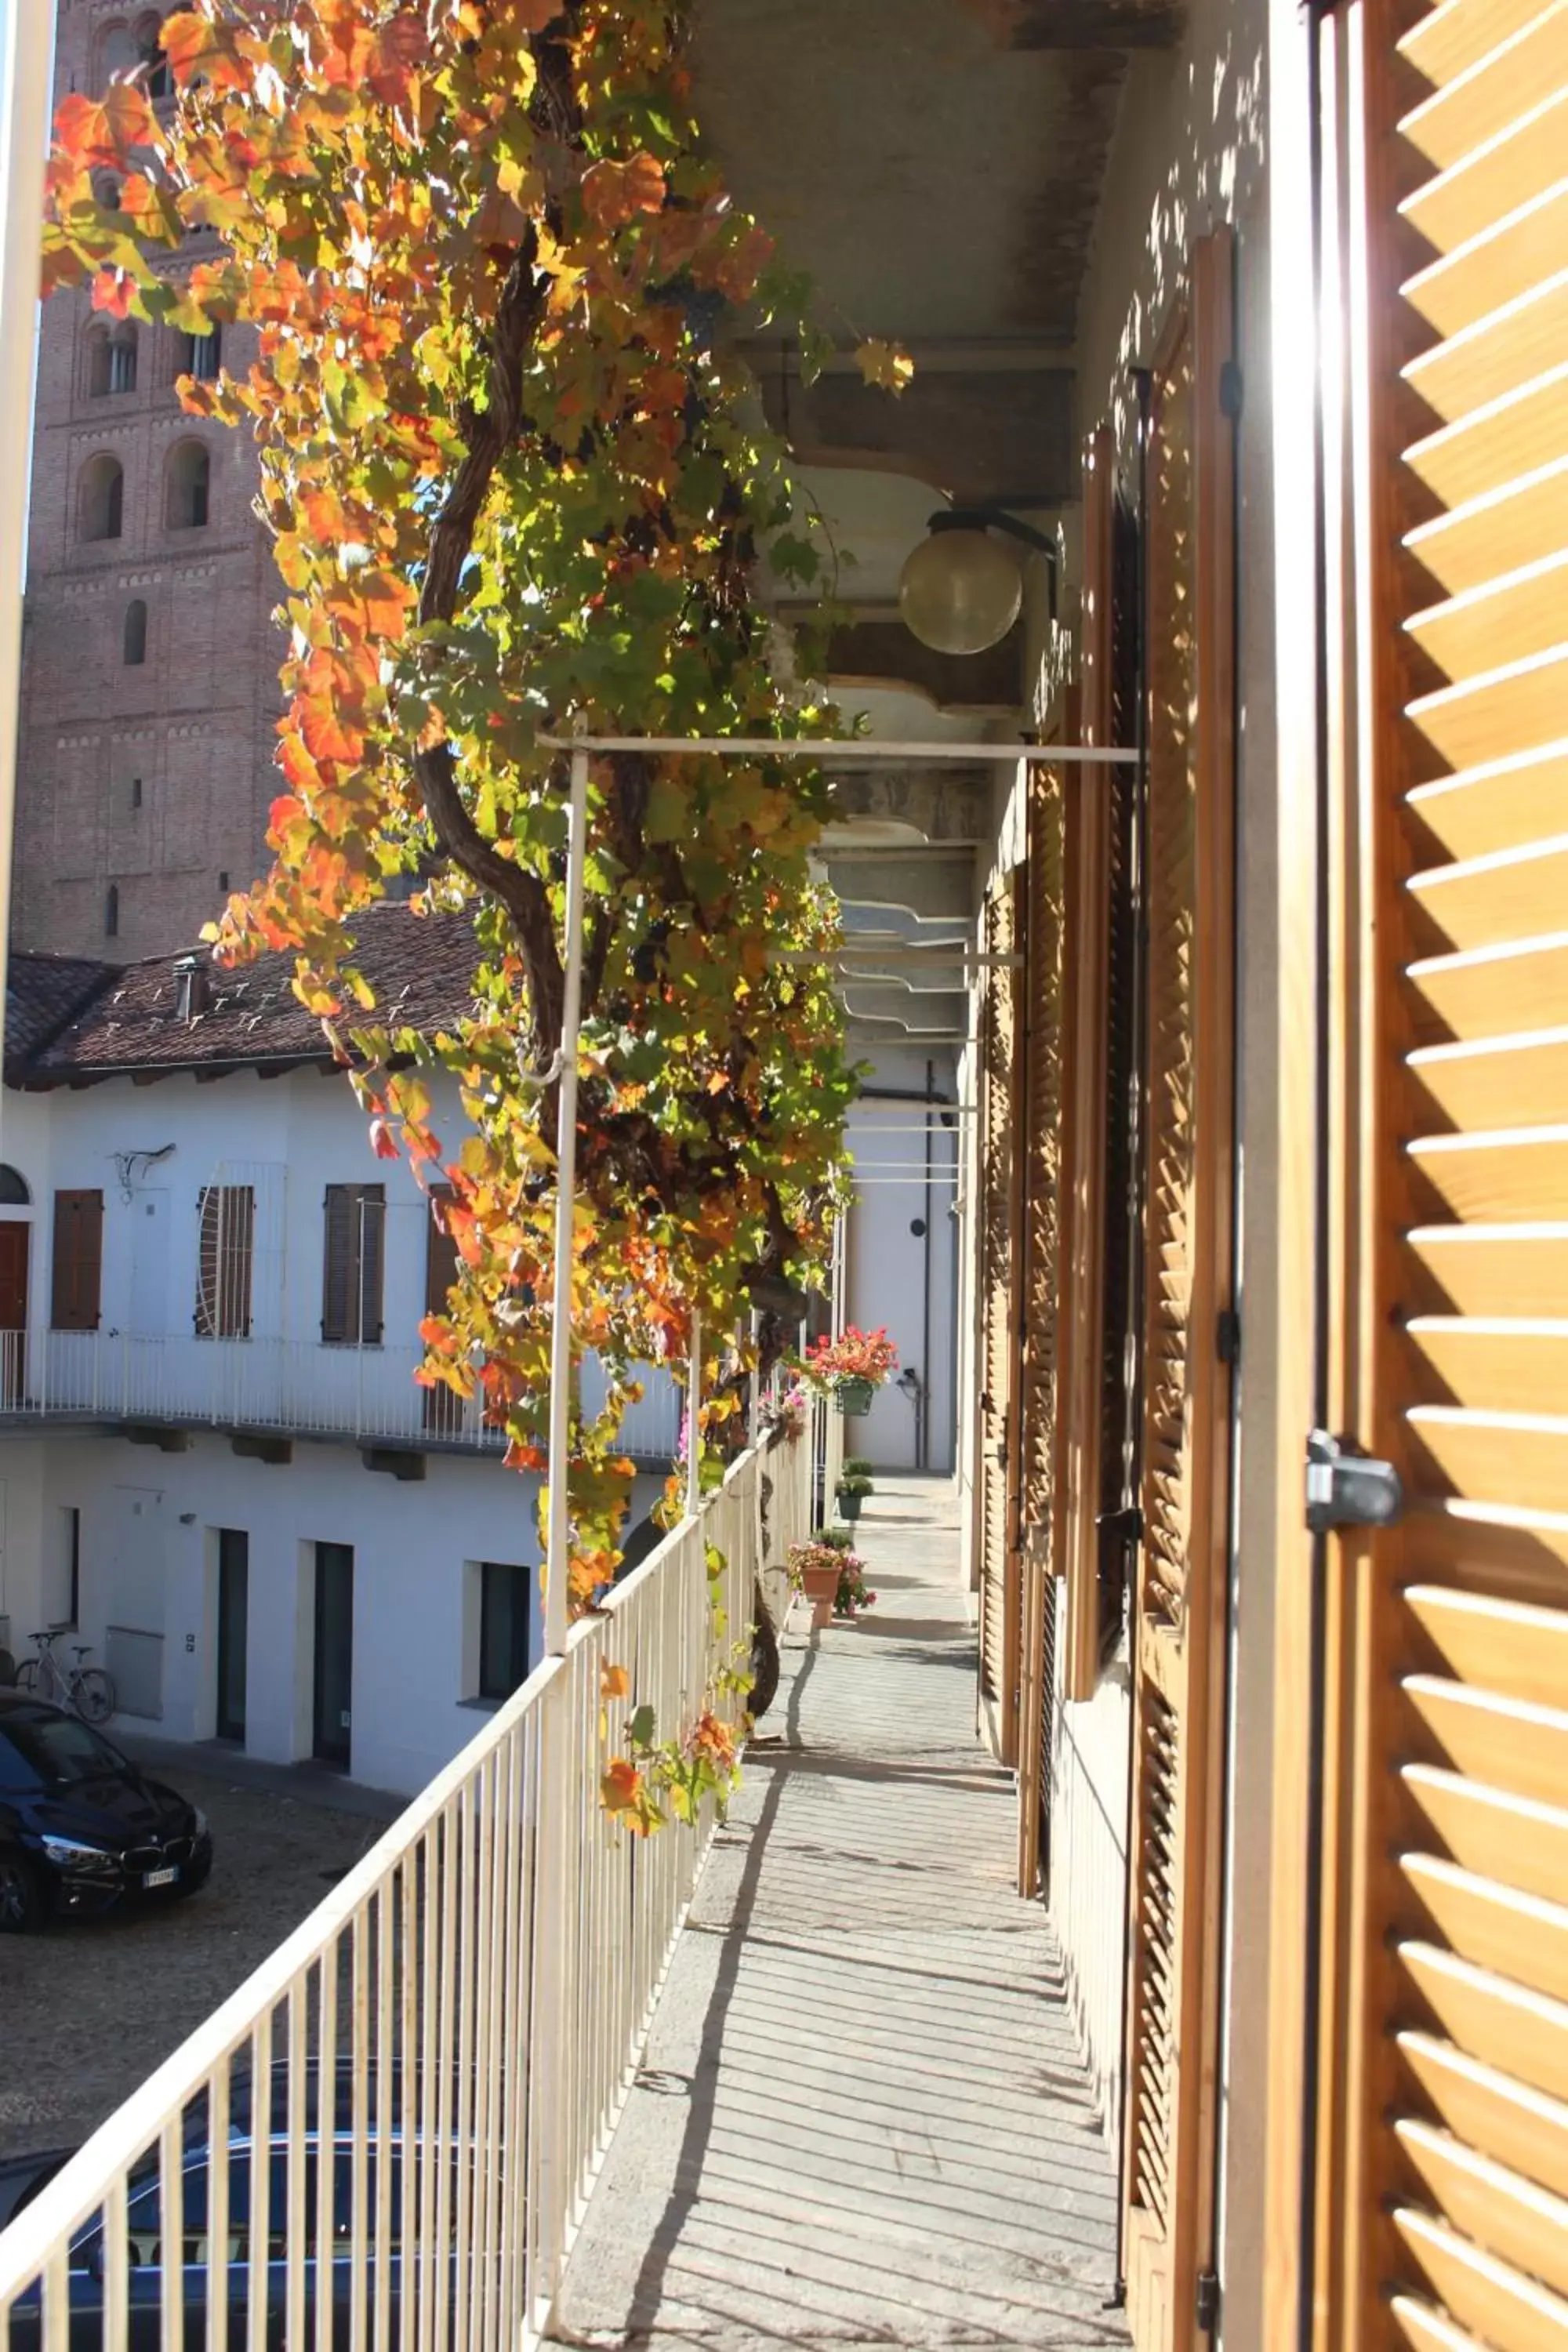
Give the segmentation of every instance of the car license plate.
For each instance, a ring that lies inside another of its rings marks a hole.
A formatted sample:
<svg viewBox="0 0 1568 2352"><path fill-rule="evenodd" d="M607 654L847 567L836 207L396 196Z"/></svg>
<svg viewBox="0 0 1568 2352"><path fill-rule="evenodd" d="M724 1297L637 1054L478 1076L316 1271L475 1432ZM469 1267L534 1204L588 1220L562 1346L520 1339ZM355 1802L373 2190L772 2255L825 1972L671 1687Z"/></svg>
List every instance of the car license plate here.
<svg viewBox="0 0 1568 2352"><path fill-rule="evenodd" d="M178 1867L172 1865L143 1873L142 1883L144 1888L152 1889L174 1883L178 1876Z"/></svg>

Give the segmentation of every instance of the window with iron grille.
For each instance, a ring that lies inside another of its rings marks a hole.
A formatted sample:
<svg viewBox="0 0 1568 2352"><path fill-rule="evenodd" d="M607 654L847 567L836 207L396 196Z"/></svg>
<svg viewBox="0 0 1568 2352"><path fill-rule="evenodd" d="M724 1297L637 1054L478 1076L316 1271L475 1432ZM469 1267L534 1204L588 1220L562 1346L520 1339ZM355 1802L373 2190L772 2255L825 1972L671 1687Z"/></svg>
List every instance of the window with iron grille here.
<svg viewBox="0 0 1568 2352"><path fill-rule="evenodd" d="M195 1329L198 1338L248 1338L251 1330L255 1212L255 1192L250 1185L211 1185L203 1188L199 1197L199 1254Z"/></svg>

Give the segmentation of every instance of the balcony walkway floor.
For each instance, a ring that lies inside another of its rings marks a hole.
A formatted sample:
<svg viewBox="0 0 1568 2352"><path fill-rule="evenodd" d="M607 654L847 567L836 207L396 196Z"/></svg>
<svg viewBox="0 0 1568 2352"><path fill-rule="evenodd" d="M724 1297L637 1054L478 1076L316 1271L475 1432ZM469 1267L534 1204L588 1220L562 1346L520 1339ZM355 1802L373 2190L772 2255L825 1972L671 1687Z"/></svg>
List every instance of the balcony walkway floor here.
<svg viewBox="0 0 1568 2352"><path fill-rule="evenodd" d="M745 1786L717 1840L671 1965L640 2071L595 2190L558 2305L554 2335L574 2345L775 2352L779 2347L974 2347L995 2352L1125 2345L1121 2314L1107 2307L1114 2265L1114 2171L1097 2124L1053 1936L1041 1908L1014 1893L1016 1799L974 1734L974 1643L959 1578L956 1511L946 1481L885 1479L863 1519L861 1548L879 1604L857 1624L786 1637L784 1683L747 1759Z"/></svg>

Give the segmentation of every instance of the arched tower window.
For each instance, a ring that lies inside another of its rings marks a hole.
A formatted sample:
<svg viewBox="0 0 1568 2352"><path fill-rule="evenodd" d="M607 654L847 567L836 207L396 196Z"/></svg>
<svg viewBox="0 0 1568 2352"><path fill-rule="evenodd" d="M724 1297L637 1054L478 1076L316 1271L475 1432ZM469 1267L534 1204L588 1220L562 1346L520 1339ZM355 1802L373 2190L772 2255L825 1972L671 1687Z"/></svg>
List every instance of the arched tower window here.
<svg viewBox="0 0 1568 2352"><path fill-rule="evenodd" d="M216 325L205 335L187 334L182 335L180 373L190 373L197 382L215 382L219 374L221 363L221 330Z"/></svg>
<svg viewBox="0 0 1568 2352"><path fill-rule="evenodd" d="M89 398L126 394L135 390L138 378L138 332L133 323L126 321L112 329L96 328L88 336L87 386Z"/></svg>
<svg viewBox="0 0 1568 2352"><path fill-rule="evenodd" d="M186 441L178 445L170 455L166 483L165 521L172 530L205 527L209 515L210 458L206 447L199 441Z"/></svg>
<svg viewBox="0 0 1568 2352"><path fill-rule="evenodd" d="M168 61L160 39L161 19L155 14L141 19L136 26L135 41L139 62L146 68L146 88L148 96L154 100L173 96L174 83Z"/></svg>
<svg viewBox="0 0 1568 2352"><path fill-rule="evenodd" d="M123 499L123 471L118 460L107 453L100 453L87 462L80 478L79 516L80 540L90 542L118 540L122 534Z"/></svg>
<svg viewBox="0 0 1568 2352"><path fill-rule="evenodd" d="M146 602L135 598L127 607L124 620L123 639L123 662L125 666L141 666L146 661L148 614Z"/></svg>
<svg viewBox="0 0 1568 2352"><path fill-rule="evenodd" d="M109 392L112 394L130 393L136 388L138 373L138 333L135 325L128 321L116 327L110 335L108 355Z"/></svg>
<svg viewBox="0 0 1568 2352"><path fill-rule="evenodd" d="M0 1206L26 1206L31 1204L30 1190L25 1179L16 1168L8 1163L0 1163Z"/></svg>
<svg viewBox="0 0 1568 2352"><path fill-rule="evenodd" d="M137 37L129 26L120 23L104 28L100 37L97 53L96 84L100 90L116 76L123 78L135 71L142 61Z"/></svg>

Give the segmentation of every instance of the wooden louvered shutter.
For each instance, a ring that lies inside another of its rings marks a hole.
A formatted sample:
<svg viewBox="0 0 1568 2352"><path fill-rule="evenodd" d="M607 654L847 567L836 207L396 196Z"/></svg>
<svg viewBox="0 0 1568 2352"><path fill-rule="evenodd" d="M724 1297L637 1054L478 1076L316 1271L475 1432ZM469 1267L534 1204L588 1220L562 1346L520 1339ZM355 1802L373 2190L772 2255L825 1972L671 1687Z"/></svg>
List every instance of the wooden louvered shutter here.
<svg viewBox="0 0 1568 2352"><path fill-rule="evenodd" d="M993 1707L998 1752L1005 1764L1016 1761L1019 1642L1019 1596L1013 1567L1008 1437L1014 1416L1016 1275L1013 1250L1016 1222L1014 1152L1018 1055L1017 990L1014 972L998 961L986 966L983 1007L980 1160L981 1393L978 1420L979 1455L976 1482L976 1551L979 1572L981 1687ZM983 933L987 955L1001 960L1014 953L1019 934L1016 877L1009 874L986 898Z"/></svg>
<svg viewBox="0 0 1568 2352"><path fill-rule="evenodd" d="M448 1292L457 1278L458 1265L458 1244L446 1221L445 1211L455 1196L452 1186L432 1186L429 1196L429 1222L426 1234L426 1314L445 1316L448 1310Z"/></svg>
<svg viewBox="0 0 1568 2352"><path fill-rule="evenodd" d="M1365 1152L1334 1170L1352 1248L1340 1379L1348 1428L1404 1474L1406 1510L1397 1528L1330 1538L1330 1591L1345 1593L1342 1651L1331 1656L1330 1749L1354 1759L1348 1799L1329 1817L1325 1885L1348 1891L1330 1955L1327 2045L1350 2054L1344 2081L1323 2070L1334 2206L1322 2222L1328 2344L1513 2348L1568 2345L1568 6L1529 0L1454 0L1424 15L1370 0L1355 47L1365 61L1370 449L1364 473L1372 594L1358 621L1373 698L1360 787L1367 819L1349 839L1346 932L1359 965L1344 1003L1349 1069L1364 1074L1345 1122Z"/></svg>
<svg viewBox="0 0 1568 2352"><path fill-rule="evenodd" d="M1097 1688L1105 1642L1120 1630L1121 1544L1104 1540L1100 1519L1121 1506L1126 1440L1126 1342L1130 1299L1129 1101L1132 1054L1131 783L1125 767L1072 767L1064 785L1064 971L1073 975L1069 1008L1062 1031L1062 1164L1058 1215L1061 1298L1058 1344L1053 1558L1067 1584L1063 1696L1086 1700ZM1084 462L1084 586L1080 643L1082 741L1097 748L1129 743L1134 735L1126 656L1134 649L1130 527L1118 507L1113 436L1102 426L1086 445Z"/></svg>
<svg viewBox="0 0 1568 2352"><path fill-rule="evenodd" d="M335 1345L346 1342L351 1337L355 1272L354 1231L354 1186L327 1185L324 1197L322 1340Z"/></svg>
<svg viewBox="0 0 1568 2352"><path fill-rule="evenodd" d="M445 1211L454 1197L453 1188L445 1185L430 1188L429 1220L426 1234L426 1315L444 1317L448 1313L448 1292L457 1276L458 1262L458 1246L446 1221ZM434 1434L455 1435L462 1429L464 1401L442 1382L424 1391L423 1418L426 1430Z"/></svg>
<svg viewBox="0 0 1568 2352"><path fill-rule="evenodd" d="M1026 1895L1033 1894L1038 1880L1048 1818L1053 1690L1048 1670L1056 1604L1051 1559L1061 1156L1062 783L1059 772L1037 768L1031 772L1026 882L1027 901L1023 975L1024 1096L1020 1125L1023 1306L1020 1361L1018 1507L1022 1623L1019 1709L1019 1887ZM1077 694L1068 697L1063 731L1069 741L1077 740Z"/></svg>
<svg viewBox="0 0 1568 2352"><path fill-rule="evenodd" d="M376 1184L359 1186L356 1223L358 1263L355 1297L356 1335L362 1345L380 1345L383 1338L384 1319L385 1204L384 1187Z"/></svg>
<svg viewBox="0 0 1568 2352"><path fill-rule="evenodd" d="M51 1296L51 1326L56 1330L89 1331L98 1329L100 1318L103 1193L96 1190L57 1191L54 1199Z"/></svg>
<svg viewBox="0 0 1568 2352"><path fill-rule="evenodd" d="M1220 231L1194 247L1190 310L1168 335L1154 378L1148 492L1148 1029L1142 1540L1132 1623L1133 1767L1124 2261L1130 2324L1140 2352L1163 2352L1196 2341L1196 2276L1211 2259L1217 2053L1218 1913L1229 1388L1215 1334L1231 1300L1234 1018L1233 443L1221 404L1221 370L1230 355L1231 238Z"/></svg>
<svg viewBox="0 0 1568 2352"><path fill-rule="evenodd" d="M326 1186L324 1202L322 1339L331 1344L379 1345L383 1333L384 1191L381 1185L341 1184Z"/></svg>
<svg viewBox="0 0 1568 2352"><path fill-rule="evenodd" d="M1060 1300L1057 1336L1055 1457L1052 1504L1052 1561L1067 1586L1062 1686L1069 1700L1092 1696L1099 1672L1098 1512L1100 1507L1106 1143L1109 1132L1105 1093L1110 871L1113 801L1110 771L1074 763L1066 768L1063 784L1063 971L1071 977L1061 1033L1062 1130L1058 1242ZM1109 426L1100 426L1085 446L1083 515L1084 576L1079 654L1079 720L1083 743L1104 748L1111 743L1114 441Z"/></svg>

